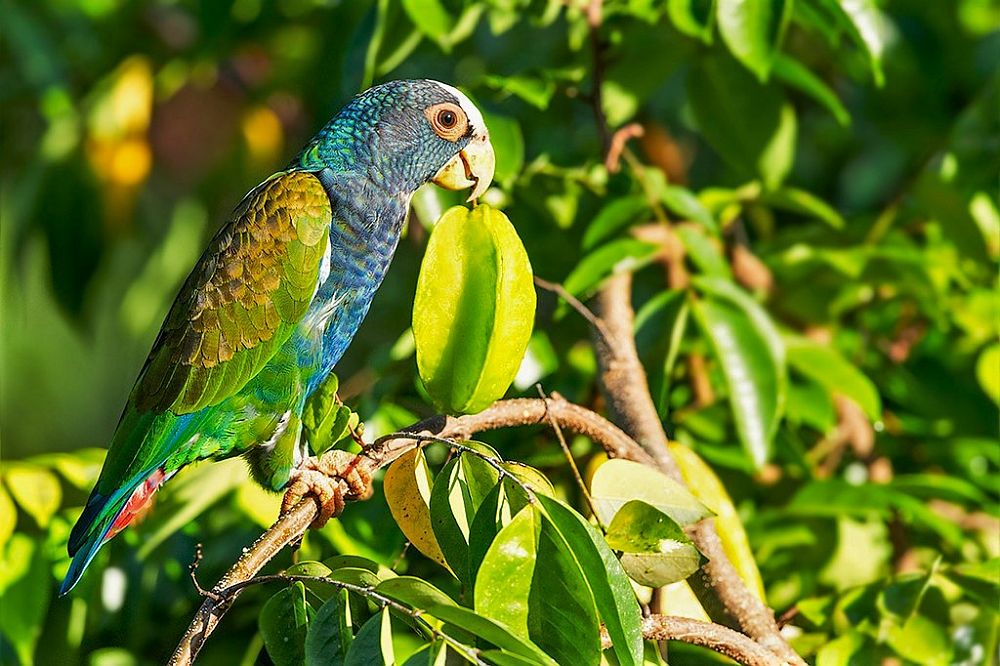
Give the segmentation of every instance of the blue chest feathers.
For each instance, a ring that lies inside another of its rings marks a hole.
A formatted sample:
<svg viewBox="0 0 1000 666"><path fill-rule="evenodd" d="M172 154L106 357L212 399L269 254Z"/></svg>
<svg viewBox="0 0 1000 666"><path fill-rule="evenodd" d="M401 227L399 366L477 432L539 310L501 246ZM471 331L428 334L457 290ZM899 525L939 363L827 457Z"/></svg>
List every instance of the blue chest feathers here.
<svg viewBox="0 0 1000 666"><path fill-rule="evenodd" d="M297 339L300 366L306 379L305 398L320 385L343 355L368 311L375 293L382 282L398 243L409 200L387 195L383 188L373 185L371 180L353 175L339 174L327 170L318 174L330 196L333 212L328 248L321 265L318 288L308 311L299 328Z"/></svg>

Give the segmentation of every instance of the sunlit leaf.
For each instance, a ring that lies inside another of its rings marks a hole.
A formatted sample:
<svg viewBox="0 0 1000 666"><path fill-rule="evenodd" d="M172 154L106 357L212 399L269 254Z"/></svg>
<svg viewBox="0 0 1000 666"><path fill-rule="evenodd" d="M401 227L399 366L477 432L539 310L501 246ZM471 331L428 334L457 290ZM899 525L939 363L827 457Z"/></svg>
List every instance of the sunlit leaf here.
<svg viewBox="0 0 1000 666"><path fill-rule="evenodd" d="M729 391L729 399L740 438L746 451L756 466L761 466L770 458L773 439L782 413L787 381L783 344L766 312L747 295L727 281L702 279L696 283L716 298L694 300L692 304L697 320L713 348L725 375Z"/></svg>
<svg viewBox="0 0 1000 666"><path fill-rule="evenodd" d="M692 449L671 441L670 450L688 487L694 495L706 505L715 515L716 529L725 552L749 590L761 599L765 599L763 581L741 519L723 483L708 465Z"/></svg>
<svg viewBox="0 0 1000 666"><path fill-rule="evenodd" d="M602 464L594 474L591 483L591 492L595 509L603 524L608 525L622 506L632 500L642 500L666 514L682 526L686 526L711 515L711 511L694 496L687 488L658 471L640 463L619 459L612 459Z"/></svg>
<svg viewBox="0 0 1000 666"><path fill-rule="evenodd" d="M609 242L586 255L571 272L562 284L569 293L579 296L590 296L604 280L614 274L634 271L648 264L659 250L657 245L629 238L624 238Z"/></svg>
<svg viewBox="0 0 1000 666"><path fill-rule="evenodd" d="M701 40L707 44L712 44L712 30L714 19L714 0L669 0L667 4L668 15L676 28L681 32L687 35Z"/></svg>
<svg viewBox="0 0 1000 666"><path fill-rule="evenodd" d="M608 527L606 538L610 547L623 553L621 562L629 576L639 584L655 588L685 579L699 568L705 560L678 524L665 514L649 504L638 500L631 500L621 507Z"/></svg>
<svg viewBox="0 0 1000 666"><path fill-rule="evenodd" d="M710 213L693 193L686 188L674 185L667 185L660 194L664 204L670 211L686 220L697 222L714 234L718 234L718 225Z"/></svg>
<svg viewBox="0 0 1000 666"><path fill-rule="evenodd" d="M631 195L613 199L599 210L583 234L582 246L585 250L589 250L615 233L640 218L642 214L649 212L649 205L644 197L637 195Z"/></svg>
<svg viewBox="0 0 1000 666"><path fill-rule="evenodd" d="M395 460L385 473L383 487L387 504L398 525L411 544L427 557L447 567L447 563L434 535L430 514L430 502L433 479L421 449L415 449Z"/></svg>
<svg viewBox="0 0 1000 666"><path fill-rule="evenodd" d="M58 510L62 496L62 490L58 479L48 470L38 466L18 464L10 464L5 466L3 481L10 494L23 511L33 518L40 528L47 527L52 516Z"/></svg>
<svg viewBox="0 0 1000 666"><path fill-rule="evenodd" d="M803 190L788 186L783 186L763 195L762 200L766 203L777 208L790 211L795 213L817 219L824 222L834 229L843 229L845 222L841 215L832 207L817 197Z"/></svg>
<svg viewBox="0 0 1000 666"><path fill-rule="evenodd" d="M560 663L599 664L600 658L599 629L594 599L578 562L559 533L543 516L535 505L527 505L499 532L483 560L476 579L475 602L476 612L501 623L523 638L528 638Z"/></svg>
<svg viewBox="0 0 1000 666"><path fill-rule="evenodd" d="M716 17L723 40L736 58L762 81L767 80L773 61L791 14L792 0L717 0Z"/></svg>
<svg viewBox="0 0 1000 666"><path fill-rule="evenodd" d="M787 354L788 365L798 372L820 384L829 390L846 396L857 402L871 420L881 419L881 401L878 391L872 382L852 364L845 359L832 347L822 345L800 336L786 335L783 338Z"/></svg>
<svg viewBox="0 0 1000 666"><path fill-rule="evenodd" d="M773 73L784 82L799 89L827 108L841 126L848 126L851 121L850 115L834 92L830 89L828 85L797 60L784 54L778 54L773 63Z"/></svg>
<svg viewBox="0 0 1000 666"><path fill-rule="evenodd" d="M577 513L557 499L539 495L538 500L545 512L545 516L559 532L580 564L594 597L598 613L612 639L615 655L622 666L642 663L642 636L640 620L640 610L631 585L620 563L601 534Z"/></svg>

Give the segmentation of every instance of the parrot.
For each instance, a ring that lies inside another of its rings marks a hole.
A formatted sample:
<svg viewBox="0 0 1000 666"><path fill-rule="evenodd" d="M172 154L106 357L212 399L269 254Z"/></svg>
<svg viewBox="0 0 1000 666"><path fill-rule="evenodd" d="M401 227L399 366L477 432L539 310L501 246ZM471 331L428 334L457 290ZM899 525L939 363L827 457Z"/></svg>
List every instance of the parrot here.
<svg viewBox="0 0 1000 666"><path fill-rule="evenodd" d="M349 453L322 468L309 453L309 443L303 434L302 417L307 401L332 371L354 337L393 258L414 192L427 181L450 190L471 190L469 201L476 201L492 183L496 158L482 114L466 95L450 85L424 78L381 83L355 96L307 144L289 165L252 188L210 241L169 310L123 409L98 480L68 538L69 568L59 591L62 597L76 585L100 548L141 514L156 491L182 468L194 462L244 456L254 480L274 492L296 488L296 496L313 493L321 506L317 523L338 513L344 501L329 474L345 477L351 493L362 494L370 480L337 465L355 458Z"/></svg>

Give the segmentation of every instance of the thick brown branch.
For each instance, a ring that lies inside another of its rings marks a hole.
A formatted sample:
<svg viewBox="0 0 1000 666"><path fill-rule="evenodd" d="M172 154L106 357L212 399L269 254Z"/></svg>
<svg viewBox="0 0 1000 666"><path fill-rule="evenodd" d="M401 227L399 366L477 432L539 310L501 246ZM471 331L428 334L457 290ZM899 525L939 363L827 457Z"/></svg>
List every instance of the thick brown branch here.
<svg viewBox="0 0 1000 666"><path fill-rule="evenodd" d="M656 460L657 467L667 475L682 481L681 474L667 447L667 439L649 392L647 380L636 349L633 330L634 314L631 302L631 274L624 273L612 277L595 298L599 317L603 322L603 330L611 332L612 345L606 342L606 333L592 335L597 351L601 388L617 422ZM721 603L725 611L746 634L786 662L805 665L802 660L781 636L772 611L747 588L724 551L713 520L705 520L689 529L689 535L709 561L700 571L705 590L710 589Z"/></svg>
<svg viewBox="0 0 1000 666"><path fill-rule="evenodd" d="M456 417L436 416L407 428L403 434L412 434L412 439L397 434L383 438L366 448L359 463L371 473L421 444L421 437L468 439L480 432L507 427L545 424L550 419L566 429L588 437L603 446L609 456L653 464L652 459L629 437L616 426L594 412L559 398L543 399L518 399L502 401L477 414ZM307 497L282 517L255 542L213 588L193 619L169 662L173 666L192 664L202 646L235 600L239 593L221 594L227 589L251 579L281 550L301 537L317 515L317 504Z"/></svg>
<svg viewBox="0 0 1000 666"><path fill-rule="evenodd" d="M674 640L704 647L726 656L745 666L780 666L783 662L772 653L744 635L721 625L680 617L660 615L653 615L643 618L642 626L643 637L649 640ZM602 631L602 648L608 649L612 644L606 632Z"/></svg>
<svg viewBox="0 0 1000 666"><path fill-rule="evenodd" d="M621 273L611 277L595 298L597 314L603 323L601 334L592 336L600 367L600 385L614 421L633 437L656 462L657 467L676 480L682 481L680 473L668 450L668 441L648 389L646 375L636 352L633 336L634 314L631 303L631 273Z"/></svg>

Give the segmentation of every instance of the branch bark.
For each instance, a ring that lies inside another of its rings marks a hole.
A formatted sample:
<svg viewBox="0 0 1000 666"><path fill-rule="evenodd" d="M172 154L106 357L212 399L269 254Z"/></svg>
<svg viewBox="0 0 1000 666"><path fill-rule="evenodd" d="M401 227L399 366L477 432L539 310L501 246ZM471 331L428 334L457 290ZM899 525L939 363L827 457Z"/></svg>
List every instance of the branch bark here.
<svg viewBox="0 0 1000 666"><path fill-rule="evenodd" d="M642 631L644 639L657 641L668 640L679 641L707 648L726 656L745 666L779 666L783 663L775 655L746 636L722 625L680 617L660 615L653 615L643 618ZM607 649L613 644L602 629L602 648Z"/></svg>

